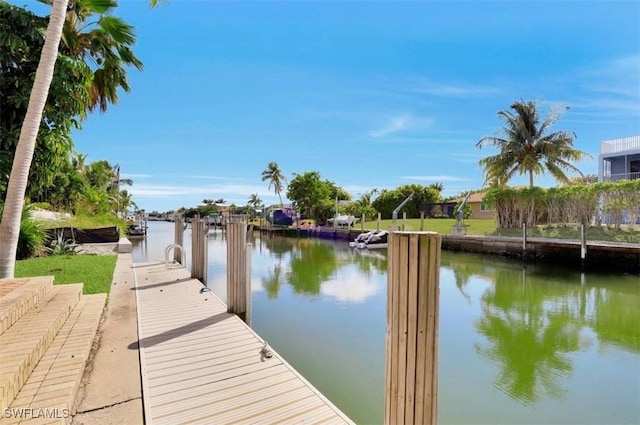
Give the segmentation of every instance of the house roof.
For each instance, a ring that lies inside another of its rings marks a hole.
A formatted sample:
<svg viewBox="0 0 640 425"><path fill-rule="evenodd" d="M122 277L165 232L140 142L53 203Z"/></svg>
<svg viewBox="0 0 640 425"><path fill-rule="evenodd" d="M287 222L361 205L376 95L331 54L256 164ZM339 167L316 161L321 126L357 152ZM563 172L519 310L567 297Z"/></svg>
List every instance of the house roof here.
<svg viewBox="0 0 640 425"><path fill-rule="evenodd" d="M473 193L469 196L468 203L482 202L483 199L486 194L487 190L479 192ZM455 202L461 202L464 198L465 197L461 197L456 199Z"/></svg>

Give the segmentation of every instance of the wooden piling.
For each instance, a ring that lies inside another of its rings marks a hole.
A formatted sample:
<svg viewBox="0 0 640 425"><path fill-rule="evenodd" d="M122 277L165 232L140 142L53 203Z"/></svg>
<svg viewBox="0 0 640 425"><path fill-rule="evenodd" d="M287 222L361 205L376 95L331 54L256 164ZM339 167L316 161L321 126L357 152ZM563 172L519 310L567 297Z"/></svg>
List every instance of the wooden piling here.
<svg viewBox="0 0 640 425"><path fill-rule="evenodd" d="M233 220L227 223L227 312L236 314L246 322L249 303L251 294L250 289L250 255L251 251L246 247L252 245L246 243L246 222L242 220Z"/></svg>
<svg viewBox="0 0 640 425"><path fill-rule="evenodd" d="M365 221L365 214L362 214L361 219L361 231L364 231Z"/></svg>
<svg viewBox="0 0 640 425"><path fill-rule="evenodd" d="M406 212L403 212L403 218L402 227L402 231L408 230L406 228L406 220L407 216Z"/></svg>
<svg viewBox="0 0 640 425"><path fill-rule="evenodd" d="M183 241L184 239L183 234L184 236L184 221L181 219L176 219L174 223L174 243L180 246L180 247L184 247ZM182 254L178 249L174 249L174 262L181 263L182 261ZM181 265L186 266L185 263Z"/></svg>
<svg viewBox="0 0 640 425"><path fill-rule="evenodd" d="M441 244L441 236L432 232L394 232L389 235L389 246L385 375L385 424L435 424L437 420L437 389L438 375L437 371L439 298L439 275Z"/></svg>
<svg viewBox="0 0 640 425"><path fill-rule="evenodd" d="M381 214L382 213L378 212L377 217L377 231L380 231L381 227Z"/></svg>
<svg viewBox="0 0 640 425"><path fill-rule="evenodd" d="M191 277L200 280L205 284L205 271L207 260L205 257L206 245L205 229L206 229L204 220L198 218L192 220L192 248Z"/></svg>
<svg viewBox="0 0 640 425"><path fill-rule="evenodd" d="M587 255L587 247L586 238L585 225L581 223L581 259L583 263L583 265Z"/></svg>

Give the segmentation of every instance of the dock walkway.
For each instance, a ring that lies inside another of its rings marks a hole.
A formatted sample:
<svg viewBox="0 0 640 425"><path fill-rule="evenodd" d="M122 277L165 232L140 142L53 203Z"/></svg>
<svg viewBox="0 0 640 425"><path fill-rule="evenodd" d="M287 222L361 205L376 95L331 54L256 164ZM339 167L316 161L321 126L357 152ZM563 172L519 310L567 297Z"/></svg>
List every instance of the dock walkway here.
<svg viewBox="0 0 640 425"><path fill-rule="evenodd" d="M353 422L289 365L273 348L269 347L272 357L267 357L263 351L264 344L260 337L235 315L226 312L226 305L211 292L200 292L204 285L192 278L185 268L156 263L134 263L138 314L139 340L145 422L149 424L287 424L291 423L320 424L349 424Z"/></svg>

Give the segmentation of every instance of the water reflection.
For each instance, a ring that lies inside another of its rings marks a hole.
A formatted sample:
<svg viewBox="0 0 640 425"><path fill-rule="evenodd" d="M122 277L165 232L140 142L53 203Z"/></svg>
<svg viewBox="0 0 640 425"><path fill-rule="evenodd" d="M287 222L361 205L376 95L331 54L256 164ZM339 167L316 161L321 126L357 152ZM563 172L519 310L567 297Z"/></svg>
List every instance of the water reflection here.
<svg viewBox="0 0 640 425"><path fill-rule="evenodd" d="M439 400L439 423L640 423L640 279L636 276L584 274L543 267L523 267L519 262L444 251L442 255L440 291ZM257 231L252 240L252 327L307 379L357 423L372 424L383 422L387 263L387 250L356 251L339 242L283 238L263 239ZM224 301L226 294L226 247L224 233L209 232L209 285ZM134 246L134 262L164 259L164 248L173 241L173 225L153 222L147 244ZM184 235L188 263L190 259L190 234L188 230Z"/></svg>
<svg viewBox="0 0 640 425"><path fill-rule="evenodd" d="M374 274L386 273L387 263L386 250L380 252L358 251L347 247L343 244L339 245L332 243L310 239L294 239L274 238L261 240L254 237L253 241L273 256L275 260L273 264L267 268L267 275L261 278L261 283L269 298L276 299L284 283L290 285L294 293L313 297L321 294L330 296L341 302L354 303L361 303L378 292L377 286L368 279L363 279L363 274L368 277ZM352 270L353 264L357 265L357 270ZM339 269L341 273L338 279Z"/></svg>
<svg viewBox="0 0 640 425"><path fill-rule="evenodd" d="M499 372L493 383L496 388L525 405L533 404L544 398L561 399L567 392L566 382L574 370L572 358L577 353L585 350L597 343L602 348L611 345L636 353L640 352L640 298L637 278L630 276L620 276L617 282L600 283L597 276L588 279L577 273L537 267L528 268L507 262L504 267L483 264L483 261L469 257L467 262L451 256L443 256L443 265L453 270L458 289L466 299L471 300L465 289L473 275L488 279L491 283L480 297L482 315L476 322L476 328L487 340L475 344L476 353L499 365Z"/></svg>

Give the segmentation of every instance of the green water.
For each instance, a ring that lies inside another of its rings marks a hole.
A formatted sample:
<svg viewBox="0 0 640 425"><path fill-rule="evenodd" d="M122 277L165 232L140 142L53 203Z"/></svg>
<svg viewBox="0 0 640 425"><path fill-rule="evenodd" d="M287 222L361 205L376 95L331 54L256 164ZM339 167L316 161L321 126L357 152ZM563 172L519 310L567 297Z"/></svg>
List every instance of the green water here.
<svg viewBox="0 0 640 425"><path fill-rule="evenodd" d="M587 274L542 266L535 267L491 257L443 252L440 279L439 375L439 424L495 423L514 424L640 424L640 280L639 276ZM304 376L357 423L377 424L382 422L384 395L384 357L386 314L386 250L358 253L342 242L336 243L311 239L261 239L256 235L252 258L252 327L280 353ZM173 223L152 222L148 239L134 245L134 261L163 259L164 248L173 241ZM222 299L226 297L226 242L220 232L209 234L209 285ZM190 244L187 230L184 245Z"/></svg>

